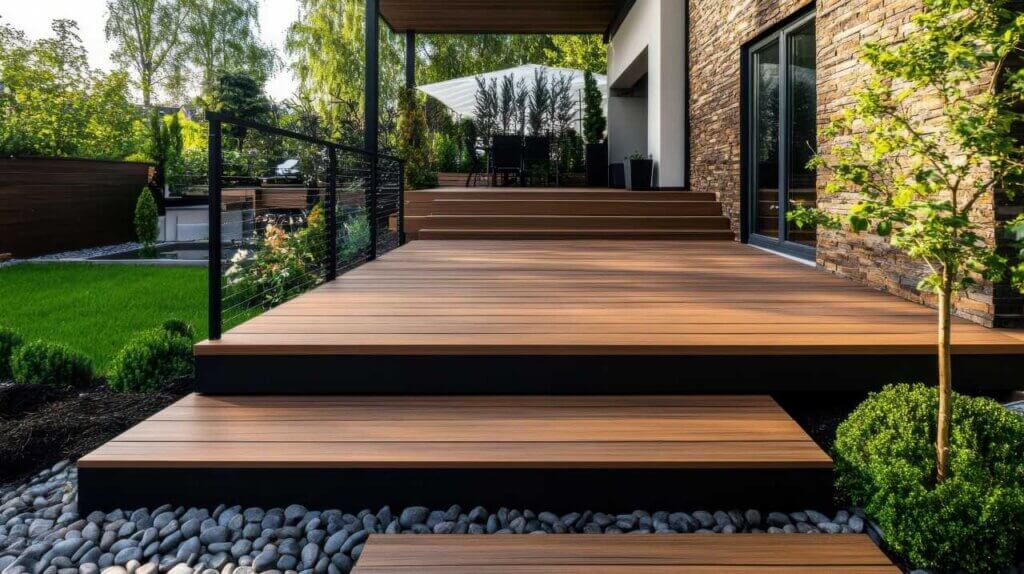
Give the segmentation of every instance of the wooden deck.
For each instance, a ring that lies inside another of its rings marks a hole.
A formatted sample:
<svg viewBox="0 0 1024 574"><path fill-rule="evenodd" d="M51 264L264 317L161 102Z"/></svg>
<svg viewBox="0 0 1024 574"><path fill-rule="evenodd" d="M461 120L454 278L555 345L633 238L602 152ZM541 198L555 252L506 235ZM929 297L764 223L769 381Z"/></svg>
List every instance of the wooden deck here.
<svg viewBox="0 0 1024 574"><path fill-rule="evenodd" d="M372 535L367 542L353 574L580 574L812 574L826 573L847 574L899 574L900 570L865 535L803 536L796 535L740 534L725 536L693 534L689 535L580 535L516 536Z"/></svg>
<svg viewBox="0 0 1024 574"><path fill-rule="evenodd" d="M514 357L527 357L552 373L561 369L572 374L571 357L600 357L619 364L626 378L636 379L643 368L666 376L654 356L671 360L678 370L712 382L746 358L759 358L744 377L761 373L762 383L786 377L793 384L800 368L804 377L843 378L842 361L858 361L861 386L875 386L907 377L926 380L934 373L935 311L753 248L731 242L501 241L416 241L227 332L222 340L198 344L201 389L211 392L241 392L242 387L220 386L239 369L259 364L251 379L271 380L300 358L310 362L302 378L322 376L323 382L304 390L329 393L342 378L354 379L373 366L380 390L399 378L406 385L424 375L464 371L449 359L459 357L466 368L477 368L485 357L525 378L512 365ZM956 363L965 385L995 383L1011 379L992 370L1024 366L1024 342L1018 331L992 330L959 319L952 330ZM265 392L288 392L295 385L268 383ZM875 364L888 380L874 380L869 364ZM369 357L390 357L386 365L371 365ZM489 368L488 376L502 378L501 369ZM376 392L369 382L360 392Z"/></svg>
<svg viewBox="0 0 1024 574"><path fill-rule="evenodd" d="M248 482L268 491L268 476L297 478L303 471L318 478L302 485L310 491L283 495L332 505L347 502L358 506L424 504L425 497L436 497L439 503L511 505L517 500L532 508L545 493L558 494L561 506L609 486L597 499L610 506L618 496L609 485L621 485L621 495L640 505L654 495L684 500L675 488L641 493L625 487L636 480L651 485L685 476L717 476L717 490L749 489L737 482L739 477L788 483L806 494L814 490L807 479L822 478L827 491L831 460L769 396L466 397L214 396L190 395L79 460L82 500L88 507L136 503L200 504L205 499L254 504L271 492L240 497ZM354 500L346 501L336 485L364 482L377 487L347 488ZM494 479L516 485L514 494L494 486ZM714 487L699 494L714 496ZM318 484L328 490L317 495Z"/></svg>

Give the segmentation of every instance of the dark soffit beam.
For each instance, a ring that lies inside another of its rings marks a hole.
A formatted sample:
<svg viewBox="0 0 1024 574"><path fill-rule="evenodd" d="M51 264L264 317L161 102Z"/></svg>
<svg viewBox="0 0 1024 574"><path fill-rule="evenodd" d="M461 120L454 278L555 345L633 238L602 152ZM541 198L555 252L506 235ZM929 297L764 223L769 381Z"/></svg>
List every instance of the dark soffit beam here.
<svg viewBox="0 0 1024 574"><path fill-rule="evenodd" d="M617 0L618 7L614 18L604 32L604 43L610 43L635 4L635 0Z"/></svg>
<svg viewBox="0 0 1024 574"><path fill-rule="evenodd" d="M388 26L397 33L414 30L418 33L457 34L484 33L537 34L604 34L620 9L619 0L446 0L442 1L408 0L380 0L380 14Z"/></svg>

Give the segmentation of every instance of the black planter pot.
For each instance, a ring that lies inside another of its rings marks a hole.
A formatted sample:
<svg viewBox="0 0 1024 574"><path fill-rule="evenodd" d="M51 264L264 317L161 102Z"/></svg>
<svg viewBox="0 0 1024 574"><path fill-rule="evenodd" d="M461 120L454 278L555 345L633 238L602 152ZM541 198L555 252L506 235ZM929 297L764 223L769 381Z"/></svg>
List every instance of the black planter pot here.
<svg viewBox="0 0 1024 574"><path fill-rule="evenodd" d="M609 182L608 177L608 147L606 143L586 144L586 182L587 186L596 187L607 187Z"/></svg>
<svg viewBox="0 0 1024 574"><path fill-rule="evenodd" d="M653 171L653 160L649 159L630 159L625 162L625 183L627 189L637 191L648 191L652 189Z"/></svg>
<svg viewBox="0 0 1024 574"><path fill-rule="evenodd" d="M613 163L608 166L609 187L616 189L623 189L625 186L625 172L623 163Z"/></svg>

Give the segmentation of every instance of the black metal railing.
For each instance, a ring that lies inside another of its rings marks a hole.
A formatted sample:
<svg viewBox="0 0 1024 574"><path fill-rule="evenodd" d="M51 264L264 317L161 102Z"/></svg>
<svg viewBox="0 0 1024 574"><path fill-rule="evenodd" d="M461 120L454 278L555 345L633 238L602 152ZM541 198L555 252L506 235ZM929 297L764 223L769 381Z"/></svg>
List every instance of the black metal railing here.
<svg viewBox="0 0 1024 574"><path fill-rule="evenodd" d="M404 161L400 158L361 149L215 112L206 112L209 125L209 339L219 339L223 331L299 295L404 243L403 216L404 194ZM228 128L232 138L254 138L283 158L301 158L300 168L283 173L269 169L264 173L247 179L224 175L225 132Z"/></svg>

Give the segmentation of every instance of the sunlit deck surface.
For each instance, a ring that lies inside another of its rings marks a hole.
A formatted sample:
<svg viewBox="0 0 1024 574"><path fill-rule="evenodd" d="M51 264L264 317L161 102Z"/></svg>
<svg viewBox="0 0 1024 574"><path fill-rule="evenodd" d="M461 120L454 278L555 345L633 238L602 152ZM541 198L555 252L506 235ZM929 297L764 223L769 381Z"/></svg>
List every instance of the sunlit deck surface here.
<svg viewBox="0 0 1024 574"><path fill-rule="evenodd" d="M661 376L719 381L723 376L757 378L770 387L773 379L785 378L789 384L820 371L838 380L846 376L836 368L855 358L871 358L858 368L866 386L879 385L868 365L884 366L888 382L903 375L925 379L934 369L936 311L784 258L733 242L617 241L420 241L415 241L227 332L220 341L199 343L200 387L207 391L240 391L244 387L218 387L238 368L257 366L260 377L272 381L286 364L294 381L299 358L309 359L308 369L324 371L345 364L348 372L321 373L324 384L310 392L329 392L331 378L357 380L371 357L393 357L374 375L387 393L387 378L422 379L424 365L449 365L454 357L472 362L490 358L508 366L510 376L526 374L511 358L528 358L559 380L567 358L603 358L639 375L631 365L660 370L666 364L645 359L660 357L685 370ZM995 330L957 319L953 328L953 344L963 383L998 383L992 370L1019 366L1024 353L1024 335L1019 331ZM758 358L751 371L738 374L742 359ZM802 372L792 372L788 359L799 359ZM261 383L250 378L249 393Z"/></svg>

